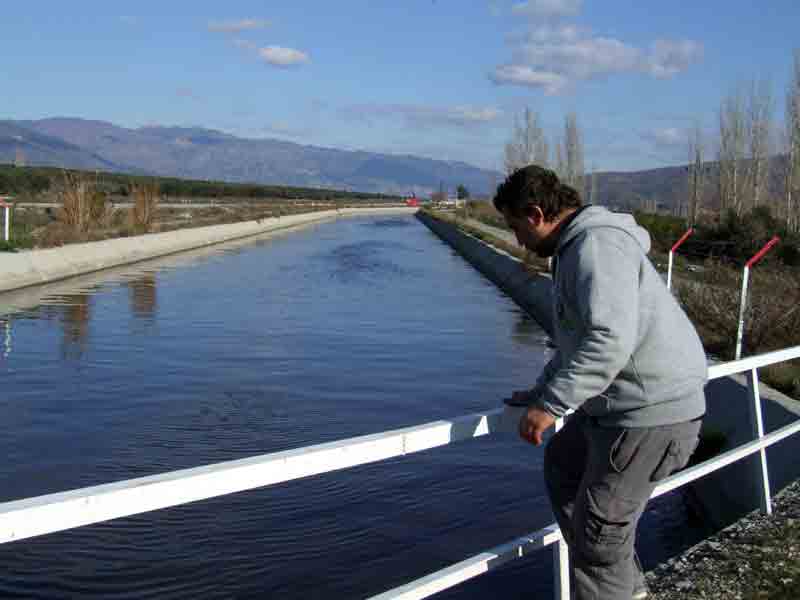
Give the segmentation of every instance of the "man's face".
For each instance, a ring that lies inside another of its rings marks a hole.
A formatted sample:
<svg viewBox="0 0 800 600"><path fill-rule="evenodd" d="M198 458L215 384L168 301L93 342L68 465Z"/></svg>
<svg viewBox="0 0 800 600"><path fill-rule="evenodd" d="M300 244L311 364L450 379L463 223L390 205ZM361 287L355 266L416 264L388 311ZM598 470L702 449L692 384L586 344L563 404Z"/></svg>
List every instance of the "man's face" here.
<svg viewBox="0 0 800 600"><path fill-rule="evenodd" d="M525 216L517 216L511 213L508 208L503 208L503 214L507 224L514 233L519 245L531 251L544 258L552 255L553 248L549 240L553 227L548 225L541 211L538 207L534 207L532 214Z"/></svg>

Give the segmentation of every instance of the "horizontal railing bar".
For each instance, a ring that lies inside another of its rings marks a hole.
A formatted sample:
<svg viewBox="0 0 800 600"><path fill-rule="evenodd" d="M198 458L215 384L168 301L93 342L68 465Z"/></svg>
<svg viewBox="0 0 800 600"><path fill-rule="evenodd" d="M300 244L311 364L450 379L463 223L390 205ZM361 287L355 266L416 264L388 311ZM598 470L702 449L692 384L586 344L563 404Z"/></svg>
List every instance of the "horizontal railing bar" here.
<svg viewBox="0 0 800 600"><path fill-rule="evenodd" d="M695 466L684 470L666 479L657 485L651 498L656 497L725 467L774 444L800 431L800 420L773 431L760 439L746 443Z"/></svg>
<svg viewBox="0 0 800 600"><path fill-rule="evenodd" d="M708 370L710 380L716 379L735 374L746 372L756 368L767 366L776 363L800 358L800 346L793 347L771 352L711 366Z"/></svg>
<svg viewBox="0 0 800 600"><path fill-rule="evenodd" d="M442 570L370 598L370 600L413 600L425 598L494 569L509 561L517 559L533 551L543 548L560 540L562 536L557 525L553 524L542 529L471 557Z"/></svg>
<svg viewBox="0 0 800 600"><path fill-rule="evenodd" d="M497 430L500 425L503 409L495 410L401 429L220 463L9 502L0 504L0 544L50 533L262 487L318 474L384 460L484 435Z"/></svg>
<svg viewBox="0 0 800 600"><path fill-rule="evenodd" d="M248 458L4 503L0 504L0 544L188 503L396 457L503 430L503 408L396 430ZM562 537L557 526L553 524L546 528L460 562L445 569L375 597L380 598L423 598L458 584L529 552L557 542ZM800 431L800 421L673 476L658 485L652 497L660 495L726 466ZM800 346L709 367L710 380L800 357Z"/></svg>
<svg viewBox="0 0 800 600"><path fill-rule="evenodd" d="M372 597L368 600L380 600L397 599L408 600L425 598L487 572L507 562L520 558L530 551L540 549L557 542L562 538L558 525L554 523L545 528L469 558L456 564L401 586ZM700 464L671 476L656 486L651 498L655 498L755 453L800 431L800 420L772 432L761 439L745 444Z"/></svg>

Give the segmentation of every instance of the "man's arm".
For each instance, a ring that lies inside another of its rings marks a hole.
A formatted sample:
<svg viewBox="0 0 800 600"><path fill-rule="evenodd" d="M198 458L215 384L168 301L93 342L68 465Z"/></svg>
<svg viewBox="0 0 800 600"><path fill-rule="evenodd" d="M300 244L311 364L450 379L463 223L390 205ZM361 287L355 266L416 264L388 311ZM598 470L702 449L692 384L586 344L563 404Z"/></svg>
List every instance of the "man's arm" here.
<svg viewBox="0 0 800 600"><path fill-rule="evenodd" d="M637 336L639 305L639 281L640 255L638 250L627 246L636 242L619 237L628 234L608 229L599 232L589 232L567 267L563 261L560 269L570 268L573 275L568 283L565 299L578 314L585 332L574 353L542 387L537 404L543 410L553 416L560 417L569 409L576 409L589 399L603 393L628 363L634 350Z"/></svg>
<svg viewBox="0 0 800 600"><path fill-rule="evenodd" d="M561 367L561 358L560 353L556 351L544 368L538 377L534 387L529 390L519 391L513 392L511 400L506 400L506 403L512 406L529 406L535 403L542 391L544 387Z"/></svg>

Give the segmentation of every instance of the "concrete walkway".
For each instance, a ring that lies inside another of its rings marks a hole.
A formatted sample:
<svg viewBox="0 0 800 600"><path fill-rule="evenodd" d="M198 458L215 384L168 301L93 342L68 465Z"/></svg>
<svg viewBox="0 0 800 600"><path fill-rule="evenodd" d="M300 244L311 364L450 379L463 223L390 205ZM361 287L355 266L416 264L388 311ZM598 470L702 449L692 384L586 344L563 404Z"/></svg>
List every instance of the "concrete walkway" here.
<svg viewBox="0 0 800 600"><path fill-rule="evenodd" d="M419 209L412 207L388 207L384 208L352 208L322 211L229 224L183 229L174 231L107 240L18 253L3 253L0 257L0 293L56 281L67 278L134 263L220 243L276 231L282 231L342 217L368 215L412 215Z"/></svg>

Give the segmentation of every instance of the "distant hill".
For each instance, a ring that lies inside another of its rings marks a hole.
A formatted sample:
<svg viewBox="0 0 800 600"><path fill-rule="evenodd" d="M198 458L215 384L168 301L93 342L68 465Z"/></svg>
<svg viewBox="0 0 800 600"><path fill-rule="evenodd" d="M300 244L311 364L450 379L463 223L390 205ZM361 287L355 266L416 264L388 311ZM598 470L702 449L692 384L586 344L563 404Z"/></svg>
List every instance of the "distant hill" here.
<svg viewBox="0 0 800 600"><path fill-rule="evenodd" d="M596 177L597 198L592 199L592 203L605 205L620 209L631 209L654 204L663 209L669 210L685 199L688 189L686 166L679 166L632 172L597 172ZM591 184L587 175L587 194Z"/></svg>
<svg viewBox="0 0 800 600"><path fill-rule="evenodd" d="M460 183L476 194L487 194L492 182L500 179L500 174L461 162L442 161L416 157L334 149L303 145L272 139L244 139L217 131L199 128L160 127L124 128L105 122L66 118L55 118L35 121L0 121L0 163L13 163L19 150L27 164L110 170L187 178L354 190L363 192L405 194L412 192L426 195L443 185L452 191Z"/></svg>
<svg viewBox="0 0 800 600"><path fill-rule="evenodd" d="M33 130L13 121L0 121L0 162L11 163L21 156L27 164L33 164L43 166L67 166L84 169L127 170L120 165L107 160L86 149L69 142L62 138Z"/></svg>
<svg viewBox="0 0 800 600"><path fill-rule="evenodd" d="M53 118L34 121L0 121L0 163L13 163L19 154L27 165L42 165L192 179L329 189L403 195L410 193L427 196L442 185L452 193L458 185L464 185L475 195L489 195L494 191L489 188L503 180L503 174L459 162L434 160L420 157L343 150L304 145L272 139L246 139L210 129L153 126L134 129L123 128L107 122L67 118ZM597 195L591 202L625 210L646 207L670 211L685 201L688 191L686 166L674 166L635 172L599 172L596 176ZM708 162L707 197L712 198L717 190L718 170L716 163ZM774 173L768 187L774 196L780 196L780 183L776 175L785 157L772 159ZM585 192L587 197L592 184L588 175Z"/></svg>

